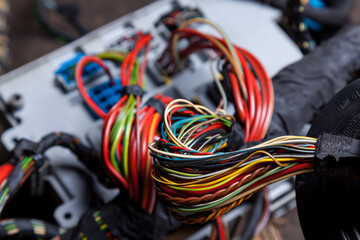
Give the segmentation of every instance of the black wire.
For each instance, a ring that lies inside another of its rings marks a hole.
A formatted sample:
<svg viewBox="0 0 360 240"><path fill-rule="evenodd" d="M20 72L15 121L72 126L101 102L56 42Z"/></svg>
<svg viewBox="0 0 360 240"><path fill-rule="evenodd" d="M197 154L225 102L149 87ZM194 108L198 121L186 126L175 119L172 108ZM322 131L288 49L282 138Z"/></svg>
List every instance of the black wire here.
<svg viewBox="0 0 360 240"><path fill-rule="evenodd" d="M298 46L304 54L314 51L316 47L316 44L311 35L305 23L304 24L305 18L305 13L304 15L305 6L301 0L288 0L287 5L287 12L288 22L290 33Z"/></svg>
<svg viewBox="0 0 360 240"><path fill-rule="evenodd" d="M309 4L305 5L304 16L309 18L319 23L329 26L341 26L347 22L349 18L349 15L352 9L353 4L353 0L324 0L326 7L320 9L314 8ZM287 0L261 0L265 3L282 10L285 12L287 11Z"/></svg>
<svg viewBox="0 0 360 240"><path fill-rule="evenodd" d="M251 240L253 236L257 225L261 219L264 207L264 195L263 191L259 191L261 192L256 193L253 207L252 208L249 219L247 220L247 224L245 228L245 230L241 239L244 240Z"/></svg>
<svg viewBox="0 0 360 240"><path fill-rule="evenodd" d="M15 218L13 219L0 220L0 239L4 240L11 239L26 239L35 240L39 239L50 240L59 234L59 227L53 224L44 222L39 220L23 218ZM14 224L16 225L18 231L16 232L12 232L11 234L7 234L10 233L4 229L8 224L5 223ZM42 231L35 232L34 225L37 221L43 223L45 228L43 232Z"/></svg>
<svg viewBox="0 0 360 240"><path fill-rule="evenodd" d="M98 180L106 186L111 187L114 185L109 179L106 173L105 169L100 160L92 149L81 143L80 140L73 135L67 133L61 132L51 133L42 138L39 142L36 150L36 154L42 155L50 148L57 146L61 146L71 150L73 154L75 154L82 163L98 177Z"/></svg>
<svg viewBox="0 0 360 240"><path fill-rule="evenodd" d="M191 148L195 148L193 147L195 146L199 143L204 139L209 136L219 134L224 134L227 132L223 129L219 129L221 128L217 129L213 129L206 132L197 137L190 145L189 147ZM218 137L217 140L219 140Z"/></svg>
<svg viewBox="0 0 360 240"><path fill-rule="evenodd" d="M21 159L26 156L31 156L35 162L35 169L31 169L31 171L36 172L44 163L44 153L49 149L55 146L61 146L70 149L91 171L97 175L99 181L108 186L111 181L108 178L105 170L91 149L82 144L77 138L70 134L60 132L56 133L50 133L44 137L37 143L24 139L18 141L13 152L15 159L14 167L11 173L9 174L7 183L8 187L8 198L4 200L0 210L0 214L7 201L11 199L19 190L24 177L28 174L22 170ZM7 188L4 187L0 193L1 196Z"/></svg>
<svg viewBox="0 0 360 240"><path fill-rule="evenodd" d="M325 25L328 26L336 27L340 27L347 23L349 19L350 12L351 12L353 4L353 0L342 0L340 1L325 1L325 3L329 2L327 7L319 9L315 8L314 8L308 4L305 7L304 15L309 18L315 21Z"/></svg>
<svg viewBox="0 0 360 240"><path fill-rule="evenodd" d="M230 102L234 102L234 99L232 91L232 86L230 81L229 72L230 65L229 62L227 62L223 64L221 69L220 70L221 73L223 77L224 78L222 82L223 82L223 86L226 93L227 97Z"/></svg>

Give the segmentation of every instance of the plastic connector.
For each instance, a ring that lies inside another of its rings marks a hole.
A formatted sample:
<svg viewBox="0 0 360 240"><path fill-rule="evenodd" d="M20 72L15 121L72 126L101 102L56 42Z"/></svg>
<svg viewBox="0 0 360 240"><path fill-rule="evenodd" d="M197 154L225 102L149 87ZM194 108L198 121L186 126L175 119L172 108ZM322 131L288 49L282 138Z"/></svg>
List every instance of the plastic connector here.
<svg viewBox="0 0 360 240"><path fill-rule="evenodd" d="M115 84L113 85L108 81L100 84L88 90L88 94L93 100L104 112L108 112L111 108L113 106L119 101L121 97L122 87L120 79L115 79ZM86 105L90 113L94 118L98 118L98 116Z"/></svg>
<svg viewBox="0 0 360 240"><path fill-rule="evenodd" d="M78 53L77 53L75 57L61 64L61 66L55 72L56 81L57 81L64 90L66 92L72 91L72 90L76 89L75 74L75 68L77 63L85 54L80 52ZM101 67L95 63L89 63L84 67L83 74L84 83L88 82L96 76L102 72Z"/></svg>

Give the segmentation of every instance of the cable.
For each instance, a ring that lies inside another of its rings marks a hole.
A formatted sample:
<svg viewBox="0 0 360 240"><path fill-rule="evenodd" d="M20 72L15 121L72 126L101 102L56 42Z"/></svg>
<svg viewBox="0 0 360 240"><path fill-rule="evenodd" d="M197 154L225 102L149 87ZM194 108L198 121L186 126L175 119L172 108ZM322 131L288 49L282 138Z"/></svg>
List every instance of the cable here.
<svg viewBox="0 0 360 240"><path fill-rule="evenodd" d="M264 228L269 219L271 214L270 207L271 201L269 197L269 188L267 187L265 187L263 191L264 193L264 209L261 217L255 228L254 235L256 235L260 233Z"/></svg>
<svg viewBox="0 0 360 240"><path fill-rule="evenodd" d="M36 166L34 158L31 156L24 156L20 158L19 162L15 164L11 172L5 177L1 177L5 179L1 182L0 189L0 213L2 212L6 204L17 192L22 185L27 180L34 170Z"/></svg>
<svg viewBox="0 0 360 240"><path fill-rule="evenodd" d="M308 3L308 0L288 0L287 3L287 14L289 23L288 23L290 31L291 31L292 37L298 46L304 54L306 54L314 51L316 47L316 44L311 35L309 31L308 27L305 23L305 7Z"/></svg>
<svg viewBox="0 0 360 240"><path fill-rule="evenodd" d="M1 179L2 179L0 187L0 214L8 202L12 198L31 175L35 171L41 167L44 163L44 155L47 150L55 146L61 146L69 149L87 166L95 172L98 176L101 175L100 167L97 162L91 149L82 144L75 136L61 132L56 133L51 133L45 136L37 143L35 143L25 139L19 141L14 150L14 158L4 165L1 166L1 170L5 169L7 171L1 171Z"/></svg>
<svg viewBox="0 0 360 240"><path fill-rule="evenodd" d="M217 115L208 109L200 105L196 105L186 100L177 100L170 102L164 111L164 123L161 130L161 138L148 146L155 161L153 177L156 183L156 189L159 197L178 220L188 223L202 223L215 219L220 215L227 212L257 191L270 184L292 176L314 170L313 159L315 155L315 149L316 139L297 136L285 136L273 139L250 148L230 152L224 151L229 140L228 136L235 119L228 115ZM214 127L225 130L225 132L207 135L203 140L189 147L195 140L197 136L205 133ZM214 138L199 150L200 146L210 138Z"/></svg>
<svg viewBox="0 0 360 240"><path fill-rule="evenodd" d="M251 240L255 232L257 226L261 219L262 213L264 208L263 205L263 201L264 195L263 191L259 191L261 192L256 193L254 197L254 202L253 207L248 220L247 219L247 224L241 239L244 240Z"/></svg>
<svg viewBox="0 0 360 240"><path fill-rule="evenodd" d="M172 32L168 47L163 54L163 56L173 56L168 58L168 62L163 64L164 69L175 64L176 68L173 69L173 73L180 67L183 60L187 59L190 54L203 50L213 50L218 57L225 60L223 64L223 74L225 79L229 79L233 98L232 101L234 103L237 114L236 116L240 121L244 129L246 138L245 142L260 140L264 137L270 123L273 109L273 100L274 102L272 82L261 63L249 52L239 47L232 44L224 31L217 25L209 20L201 18L194 18L185 22L177 29ZM191 23L197 23L208 24L220 33L222 39L203 33L189 26ZM191 44L182 49L178 49L178 42L183 39L187 39ZM223 96L224 105L226 109L226 100ZM222 87L218 89L222 93ZM217 76L215 78L218 86Z"/></svg>
<svg viewBox="0 0 360 240"><path fill-rule="evenodd" d="M221 218L222 217L217 217L215 220L216 225L218 229L219 236L219 240L225 240L226 238L226 233L224 232L226 232L224 228L224 224Z"/></svg>
<svg viewBox="0 0 360 240"><path fill-rule="evenodd" d="M152 159L149 154L148 144L153 141L157 133L161 118L162 112L166 104L172 100L159 94L143 105L141 98L145 87L144 74L147 62L147 55L150 49L150 45L151 35L141 33L138 37L137 41L133 50L126 55L122 62L121 69L121 81L124 89L122 97L117 104L112 107L108 113L98 111L104 119L102 139L102 152L104 164L114 182L122 189L127 190L131 199L149 213L153 212L155 206L156 198L153 182L151 178L152 166ZM138 59L141 51L145 51L141 63ZM86 98L84 91L81 90L82 94ZM93 106L94 111L97 108Z"/></svg>
<svg viewBox="0 0 360 240"><path fill-rule="evenodd" d="M110 82L112 85L115 84L112 76L109 69L108 68L102 59L106 59L120 61L120 62L124 60L124 54L120 53L106 52L97 56L92 56L90 55L82 57L76 65L75 74L75 78L77 85L78 88L81 95L87 104L96 114L102 118L105 118L106 114L91 98L87 92L84 85L82 76L83 74L83 70L86 65L87 64L94 62L92 63L97 63L101 67L103 68L105 72L109 77Z"/></svg>
<svg viewBox="0 0 360 240"><path fill-rule="evenodd" d="M44 222L40 220L35 219L15 218L10 219L0 220L0 239L6 240L7 239L39 239L50 240L59 234L62 230L57 227L56 225L49 223Z"/></svg>

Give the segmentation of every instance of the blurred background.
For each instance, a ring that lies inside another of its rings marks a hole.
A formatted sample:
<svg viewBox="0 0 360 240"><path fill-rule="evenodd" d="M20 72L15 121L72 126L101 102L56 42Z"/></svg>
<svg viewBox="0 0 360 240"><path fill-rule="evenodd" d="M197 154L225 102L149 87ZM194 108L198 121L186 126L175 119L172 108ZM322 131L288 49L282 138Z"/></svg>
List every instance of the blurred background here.
<svg viewBox="0 0 360 240"><path fill-rule="evenodd" d="M39 5L36 0L27 1L15 0L8 1L6 0L0 0L0 8L5 8L3 12L7 12L7 18L2 18L3 23L0 22L0 26L6 27L5 32L8 32L9 46L9 56L5 62L5 71L9 71L66 44L67 41L53 35L39 20ZM120 17L125 14L140 8L153 1L151 0L124 0L120 1L116 0L89 1L85 0L55 0L60 4L73 4L77 7L78 13L78 22L88 31L93 30L107 23ZM44 17L56 28L65 29L71 31L71 27L67 26L60 15L54 11L43 10ZM360 0L354 0L355 4L351 16L352 23L360 23ZM77 37L75 30L72 36Z"/></svg>

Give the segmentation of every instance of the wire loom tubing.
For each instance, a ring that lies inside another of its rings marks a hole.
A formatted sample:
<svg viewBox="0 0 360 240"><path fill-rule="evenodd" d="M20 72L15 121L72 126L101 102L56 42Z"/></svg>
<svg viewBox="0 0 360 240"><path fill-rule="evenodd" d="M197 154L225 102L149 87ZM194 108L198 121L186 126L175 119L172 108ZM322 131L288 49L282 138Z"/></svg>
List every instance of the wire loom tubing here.
<svg viewBox="0 0 360 240"><path fill-rule="evenodd" d="M40 220L34 219L17 218L15 219L6 219L0 221L0 239L6 240L7 239L29 239L27 240L34 239L41 239L48 240L52 239L56 236L62 231L56 226L52 224L46 223Z"/></svg>
<svg viewBox="0 0 360 240"><path fill-rule="evenodd" d="M267 185L298 174L314 171L313 161L315 150L316 139L307 137L293 136L285 136L276 138L250 148L229 152L225 152L230 130L235 121L233 117L228 115L217 115L201 105L195 105L186 100L175 100L167 106L164 116L161 139L149 145L152 156L156 158L153 176L159 197L178 220L191 224L202 223L212 220L236 206L249 197L255 192Z"/></svg>
<svg viewBox="0 0 360 240"><path fill-rule="evenodd" d="M1 172L5 173L2 177L2 181L0 187L0 213L1 213L6 204L16 193L33 172L43 165L44 161L44 153L50 148L54 146L61 146L67 148L73 152L85 165L90 166L97 167L97 165L93 165L94 156L92 150L81 143L77 138L70 134L58 132L49 134L44 137L37 143L32 142L24 139L18 142L14 150L15 159L1 166ZM6 171L2 171L6 165Z"/></svg>

